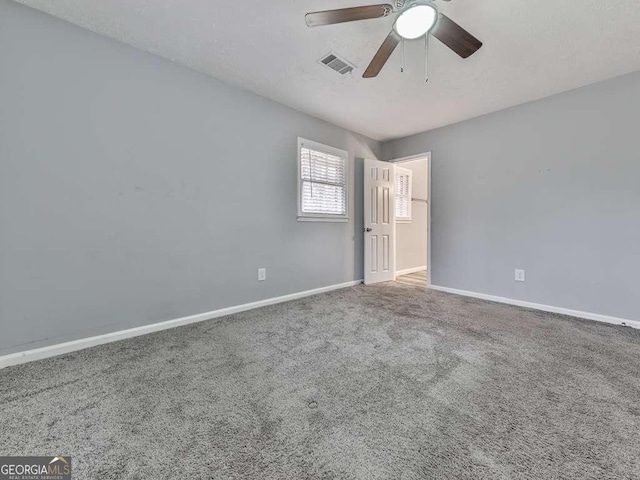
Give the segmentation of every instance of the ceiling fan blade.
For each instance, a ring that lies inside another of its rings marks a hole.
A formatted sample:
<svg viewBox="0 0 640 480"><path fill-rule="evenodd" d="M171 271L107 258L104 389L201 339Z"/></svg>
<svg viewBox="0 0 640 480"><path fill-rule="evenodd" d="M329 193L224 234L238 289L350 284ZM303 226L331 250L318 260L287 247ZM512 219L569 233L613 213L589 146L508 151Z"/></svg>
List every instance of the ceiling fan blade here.
<svg viewBox="0 0 640 480"><path fill-rule="evenodd" d="M476 52L484 44L452 20L441 13L435 27L431 30L431 34L447 46L461 57L466 58Z"/></svg>
<svg viewBox="0 0 640 480"><path fill-rule="evenodd" d="M399 43L401 38L392 30L377 52L364 73L362 78L372 78L377 76Z"/></svg>
<svg viewBox="0 0 640 480"><path fill-rule="evenodd" d="M379 5L374 5L323 11L308 13L305 17L307 26L311 27L327 25L369 19L379 18L387 16L394 10L390 4L381 4Z"/></svg>

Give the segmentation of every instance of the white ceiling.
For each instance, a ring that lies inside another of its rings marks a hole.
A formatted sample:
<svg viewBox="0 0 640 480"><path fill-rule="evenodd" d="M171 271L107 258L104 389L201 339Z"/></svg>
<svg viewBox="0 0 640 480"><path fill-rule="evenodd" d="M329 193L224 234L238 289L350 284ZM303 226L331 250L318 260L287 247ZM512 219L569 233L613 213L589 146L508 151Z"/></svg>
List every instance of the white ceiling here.
<svg viewBox="0 0 640 480"><path fill-rule="evenodd" d="M392 17L324 27L307 28L304 21L305 12L377 3L359 0L72 0L18 0L23 3L86 28L159 55L257 93L304 112L379 140L388 140L435 128L640 69L640 0L454 0L449 3L437 2L441 10L485 43L482 49L464 61L432 37L430 45L430 82L423 83L423 41L407 42L405 74L400 73L401 48L397 49L377 79L361 79L362 72L390 30L393 21ZM337 52L358 66L353 76L343 77L316 62L329 51Z"/></svg>

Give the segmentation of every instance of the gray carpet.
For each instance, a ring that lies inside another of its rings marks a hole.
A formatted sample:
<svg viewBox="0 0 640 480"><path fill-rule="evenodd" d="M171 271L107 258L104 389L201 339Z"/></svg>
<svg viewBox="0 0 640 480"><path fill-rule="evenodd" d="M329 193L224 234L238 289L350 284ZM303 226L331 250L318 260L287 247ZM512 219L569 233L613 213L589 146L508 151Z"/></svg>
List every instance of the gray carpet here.
<svg viewBox="0 0 640 480"><path fill-rule="evenodd" d="M507 306L392 283L373 287L360 286L94 348L56 358L0 370L0 454L72 455L76 479L156 478L283 479L564 478L597 479L640 478L640 331Z"/></svg>

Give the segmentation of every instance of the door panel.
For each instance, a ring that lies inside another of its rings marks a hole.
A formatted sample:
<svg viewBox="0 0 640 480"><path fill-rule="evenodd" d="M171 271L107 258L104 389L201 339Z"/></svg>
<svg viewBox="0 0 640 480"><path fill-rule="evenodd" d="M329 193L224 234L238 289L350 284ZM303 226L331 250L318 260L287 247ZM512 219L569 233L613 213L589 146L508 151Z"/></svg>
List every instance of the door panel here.
<svg viewBox="0 0 640 480"><path fill-rule="evenodd" d="M395 165L385 162L373 160L365 160L364 187L365 261L365 284L395 280L395 194L394 189Z"/></svg>

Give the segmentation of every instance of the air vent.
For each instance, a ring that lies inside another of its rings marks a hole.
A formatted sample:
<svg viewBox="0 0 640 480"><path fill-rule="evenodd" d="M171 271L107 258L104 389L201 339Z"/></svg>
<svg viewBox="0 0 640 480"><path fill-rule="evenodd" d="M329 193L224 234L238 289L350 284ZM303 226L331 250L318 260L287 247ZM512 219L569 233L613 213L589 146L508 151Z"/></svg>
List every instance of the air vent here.
<svg viewBox="0 0 640 480"><path fill-rule="evenodd" d="M330 53L319 60L320 63L343 75L350 73L354 70L355 66L349 62L334 53Z"/></svg>

